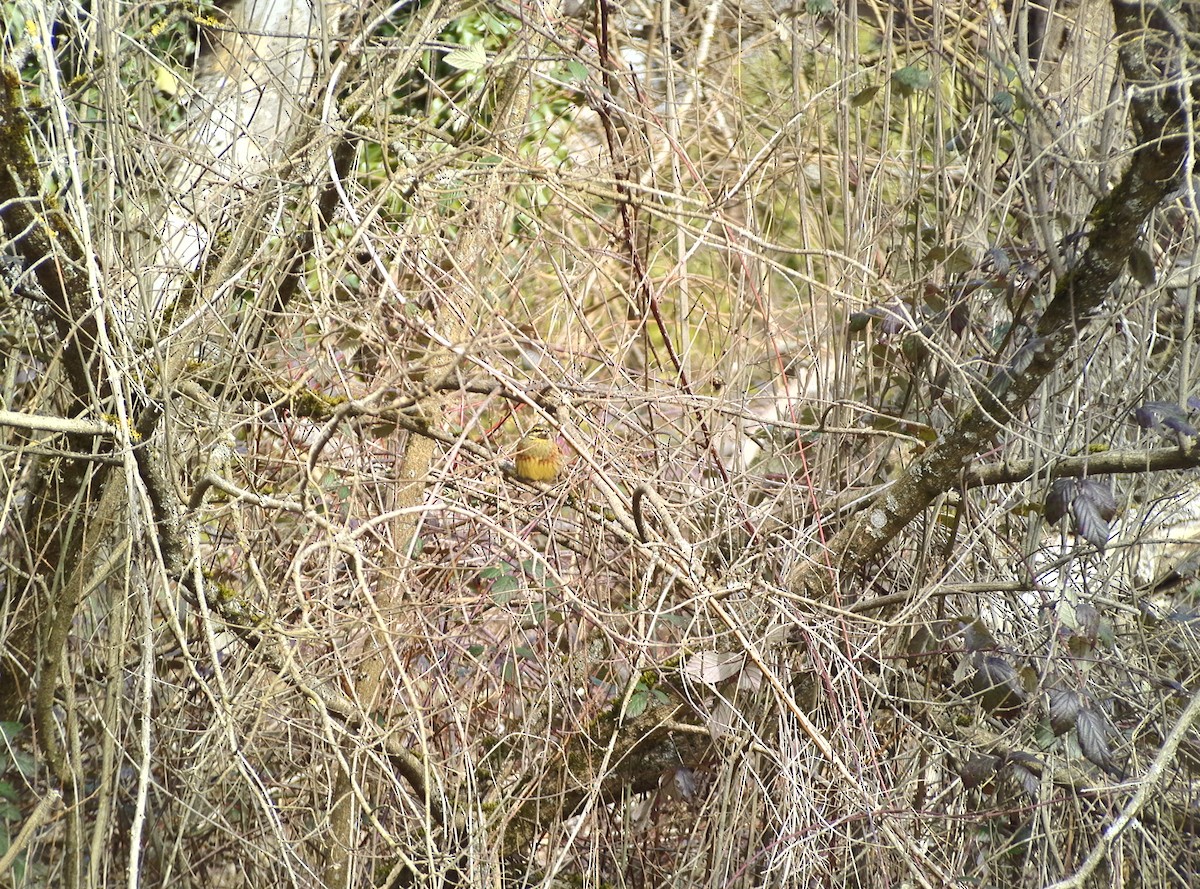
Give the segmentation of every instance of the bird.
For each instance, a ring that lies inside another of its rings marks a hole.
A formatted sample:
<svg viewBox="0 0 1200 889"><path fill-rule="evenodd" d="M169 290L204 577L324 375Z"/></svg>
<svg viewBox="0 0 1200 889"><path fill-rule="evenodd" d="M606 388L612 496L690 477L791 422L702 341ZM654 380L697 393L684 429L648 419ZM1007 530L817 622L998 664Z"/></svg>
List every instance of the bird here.
<svg viewBox="0 0 1200 889"><path fill-rule="evenodd" d="M564 465L564 455L552 431L546 425L537 425L522 437L515 455L515 473L518 478L527 482L552 482L556 480Z"/></svg>

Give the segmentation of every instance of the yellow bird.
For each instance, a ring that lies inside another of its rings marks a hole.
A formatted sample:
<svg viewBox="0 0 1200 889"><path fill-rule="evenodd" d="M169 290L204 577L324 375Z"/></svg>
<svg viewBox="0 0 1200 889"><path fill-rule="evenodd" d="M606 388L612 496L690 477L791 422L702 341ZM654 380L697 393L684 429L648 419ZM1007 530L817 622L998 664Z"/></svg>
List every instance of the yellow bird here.
<svg viewBox="0 0 1200 889"><path fill-rule="evenodd" d="M552 430L543 425L537 425L524 435L519 444L515 456L515 475L525 482L552 482L556 480L564 465L564 455Z"/></svg>

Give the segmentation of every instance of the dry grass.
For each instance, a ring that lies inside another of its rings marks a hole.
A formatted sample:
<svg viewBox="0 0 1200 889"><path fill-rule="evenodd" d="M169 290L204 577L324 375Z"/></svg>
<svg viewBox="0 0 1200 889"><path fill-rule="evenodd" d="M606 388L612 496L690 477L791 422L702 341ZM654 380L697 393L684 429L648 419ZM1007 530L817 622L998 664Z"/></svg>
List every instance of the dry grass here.
<svg viewBox="0 0 1200 889"><path fill-rule="evenodd" d="M613 13L610 47L600 52L589 18L398 12L368 40L352 16L285 123L286 145L239 146L224 171L184 123L192 29L127 9L117 31L64 25L55 52L11 29L4 48L49 111L36 120L39 159L63 158L61 203L95 263L90 283L107 332L91 416L117 417L116 510L98 508L100 482L76 487L100 554L66 642L53 722L76 788L70 823L49 824L30 846L16 885L107 885L134 863L146 884L207 886L316 885L343 853L334 796L349 787L351 884L640 887L1045 885L1076 870L1176 724L1197 674L1190 591L1134 589L1193 494L1186 474L1122 475L1120 523L1102 554L1046 528L1038 512L1049 477L948 494L892 544L888 556L816 600L785 589L791 568L821 558L849 503L891 479L972 404L975 380L1012 356L1132 141L1120 105L1108 105L1115 64L1103 7L1059 9L1064 35L1031 70L1009 23L965 4L923 10L656 6ZM1195 209L1175 202L1145 232L1155 282L1128 279L1036 403L1007 422L981 460L1054 462L1094 450L1146 447L1130 409L1192 393L1191 308ZM1190 801L1200 741L1189 728L1150 799L1095 879L1108 885L1185 885L1192 870ZM9 427L2 457L10 607L0 640L43 593L15 552L35 546L46 446ZM6 309L9 408L51 414L68 404L54 341L32 298ZM185 596L130 456L149 445L186 504L207 472L220 479L185 527L189 572L201 572L209 598ZM519 484L507 470L519 429L550 421L572 456L565 479L545 490ZM1077 690L1106 724L1107 772L1076 738L1049 733L1049 688ZM971 657L982 652L1023 671L1030 699L1009 717L971 697ZM6 772L20 811L63 777L40 763ZM413 440L435 440L415 507L398 495ZM455 74L432 47L483 39L490 65ZM199 265L188 264L168 214L210 225ZM129 430L150 399L166 410L149 443ZM245 50L225 43L203 63L213 79ZM335 190L324 185L344 144L358 153ZM994 639L974 645L960 627L978 617ZM977 783L962 769L977 756L996 757ZM377 692L363 698L369 665L381 664ZM493 104L515 94L515 117Z"/></svg>

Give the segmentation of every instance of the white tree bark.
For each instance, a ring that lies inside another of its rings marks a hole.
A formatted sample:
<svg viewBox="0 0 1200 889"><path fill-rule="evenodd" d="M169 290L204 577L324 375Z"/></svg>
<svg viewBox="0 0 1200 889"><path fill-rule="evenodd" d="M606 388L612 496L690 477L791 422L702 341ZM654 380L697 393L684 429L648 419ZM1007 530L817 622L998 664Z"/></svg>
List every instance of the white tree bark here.
<svg viewBox="0 0 1200 889"><path fill-rule="evenodd" d="M157 288L157 307L167 306L178 292L181 277L197 268L215 233L228 223L270 171L287 163L287 149L302 122L305 103L312 91L336 10L320 0L242 0L229 10L224 25L207 30L209 50L203 57L190 101L192 117L180 140L181 156L173 163L172 198L162 225L162 249L159 266L167 272Z"/></svg>

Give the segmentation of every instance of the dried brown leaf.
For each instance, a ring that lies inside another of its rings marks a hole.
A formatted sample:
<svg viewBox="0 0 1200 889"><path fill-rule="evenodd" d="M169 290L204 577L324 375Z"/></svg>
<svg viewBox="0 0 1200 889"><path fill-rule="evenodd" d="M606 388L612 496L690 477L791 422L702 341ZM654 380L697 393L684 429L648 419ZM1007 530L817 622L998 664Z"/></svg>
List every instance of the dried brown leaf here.
<svg viewBox="0 0 1200 889"><path fill-rule="evenodd" d="M693 655L682 665L682 672L689 678L710 685L715 685L739 673L745 665L746 659L745 654L705 651Z"/></svg>

